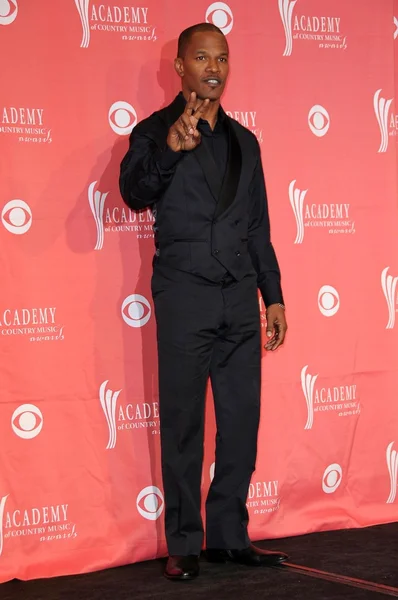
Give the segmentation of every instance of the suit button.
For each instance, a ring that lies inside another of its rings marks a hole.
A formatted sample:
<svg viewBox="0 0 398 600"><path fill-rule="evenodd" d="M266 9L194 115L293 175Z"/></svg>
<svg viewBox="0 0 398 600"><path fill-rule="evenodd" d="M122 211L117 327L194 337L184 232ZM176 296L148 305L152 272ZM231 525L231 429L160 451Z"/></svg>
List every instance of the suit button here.
<svg viewBox="0 0 398 600"><path fill-rule="evenodd" d="M240 222L239 218L238 220L235 220L235 225L238 225Z"/></svg>
<svg viewBox="0 0 398 600"><path fill-rule="evenodd" d="M237 251L235 252L236 256L239 256L237 257L241 256L241 252L240 251Z"/></svg>
<svg viewBox="0 0 398 600"><path fill-rule="evenodd" d="M216 249L212 252L216 255L218 255L220 251L217 249Z"/></svg>

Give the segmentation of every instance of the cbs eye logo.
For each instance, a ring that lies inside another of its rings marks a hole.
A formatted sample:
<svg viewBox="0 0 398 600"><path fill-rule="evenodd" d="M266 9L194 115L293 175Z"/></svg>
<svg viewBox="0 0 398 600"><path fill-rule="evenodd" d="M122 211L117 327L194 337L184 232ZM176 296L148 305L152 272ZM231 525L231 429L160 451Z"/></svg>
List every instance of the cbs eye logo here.
<svg viewBox="0 0 398 600"><path fill-rule="evenodd" d="M330 118L328 113L326 109L320 105L314 105L310 110L308 116L308 123L311 130L314 135L318 137L322 137L325 136L329 129L330 125Z"/></svg>
<svg viewBox="0 0 398 600"><path fill-rule="evenodd" d="M3 208L1 215L1 219L4 227L10 232L17 235L26 233L30 229L32 222L32 213L28 204L22 200L18 199L15 199L8 202Z"/></svg>
<svg viewBox="0 0 398 600"><path fill-rule="evenodd" d="M16 18L18 10L17 0L0 0L0 25L8 25L12 23Z"/></svg>
<svg viewBox="0 0 398 600"><path fill-rule="evenodd" d="M320 311L324 316L329 317L334 316L338 311L340 307L340 301L339 294L335 288L328 285L324 285L320 290L318 294L318 306Z"/></svg>
<svg viewBox="0 0 398 600"><path fill-rule="evenodd" d="M325 493L330 494L335 492L340 485L342 480L342 469L340 465L335 463L328 466L325 471L323 477L322 484L322 488Z"/></svg>
<svg viewBox="0 0 398 600"><path fill-rule="evenodd" d="M12 429L17 436L23 439L32 439L37 436L38 436L42 429L43 425L43 417L39 408L31 404L25 404L18 407L13 414L11 420Z"/></svg>
<svg viewBox="0 0 398 600"><path fill-rule="evenodd" d="M121 311L123 319L127 325L137 328L144 326L149 320L151 316L151 306L148 300L144 296L137 294L132 294L123 301Z"/></svg>
<svg viewBox="0 0 398 600"><path fill-rule="evenodd" d="M206 12L205 18L206 22L216 25L226 36L232 30L233 24L233 14L229 6L222 2L213 2L208 8Z"/></svg>
<svg viewBox="0 0 398 600"><path fill-rule="evenodd" d="M158 519L162 513L164 508L164 500L163 495L159 488L155 486L148 486L141 491L137 497L136 504L138 512L146 519L154 521Z"/></svg>
<svg viewBox="0 0 398 600"><path fill-rule="evenodd" d="M114 132L119 135L129 135L137 123L137 115L135 110L132 105L124 101L117 101L109 108L108 116L109 124Z"/></svg>

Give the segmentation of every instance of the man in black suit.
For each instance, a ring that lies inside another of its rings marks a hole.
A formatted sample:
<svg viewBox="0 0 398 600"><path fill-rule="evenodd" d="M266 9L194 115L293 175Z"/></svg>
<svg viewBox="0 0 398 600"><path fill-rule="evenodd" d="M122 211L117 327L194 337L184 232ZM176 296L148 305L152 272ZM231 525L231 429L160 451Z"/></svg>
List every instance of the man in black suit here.
<svg viewBox="0 0 398 600"><path fill-rule="evenodd" d="M165 525L169 557L164 575L172 579L190 579L197 575L204 534L200 510L201 502L200 490L203 455L204 414L206 384L210 377L214 397L217 427L215 473L206 502L206 556L212 562L233 561L253 566L278 564L287 558L285 554L261 550L251 545L247 532L248 516L246 501L251 476L255 468L260 402L260 368L261 348L258 288L267 308L267 349L275 351L283 342L287 328L277 260L271 243L267 201L259 145L254 135L226 114L219 104L229 71L229 53L226 38L218 28L207 22L186 29L180 36L175 68L182 81L182 91L171 104L138 124L131 134L129 150L121 164L120 188L123 199L130 208L137 210L151 206L155 216L155 255L153 265L152 288L157 325L162 466L165 501Z"/></svg>

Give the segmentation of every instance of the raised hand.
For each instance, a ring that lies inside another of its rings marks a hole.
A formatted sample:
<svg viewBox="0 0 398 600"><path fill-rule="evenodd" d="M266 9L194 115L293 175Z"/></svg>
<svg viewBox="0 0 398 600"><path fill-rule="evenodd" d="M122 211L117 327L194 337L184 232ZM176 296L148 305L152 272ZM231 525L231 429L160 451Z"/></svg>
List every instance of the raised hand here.
<svg viewBox="0 0 398 600"><path fill-rule="evenodd" d="M201 140L201 135L197 128L198 121L206 111L210 103L209 99L202 101L195 110L196 98L196 93L192 92L187 103L184 111L174 124L170 127L167 139L168 146L175 152L192 150L200 144Z"/></svg>

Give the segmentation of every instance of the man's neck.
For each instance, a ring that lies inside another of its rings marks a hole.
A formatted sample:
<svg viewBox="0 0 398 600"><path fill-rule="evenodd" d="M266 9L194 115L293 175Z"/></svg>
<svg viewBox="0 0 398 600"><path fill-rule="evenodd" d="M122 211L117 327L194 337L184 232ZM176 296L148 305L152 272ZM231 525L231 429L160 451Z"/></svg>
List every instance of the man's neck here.
<svg viewBox="0 0 398 600"><path fill-rule="evenodd" d="M217 122L219 107L220 109L220 100L215 100L210 102L206 111L201 118L208 121L209 125L212 130L214 129ZM186 101L190 100L189 99L190 93L189 91L182 90L183 95ZM204 99L197 98L195 106L195 110L204 100Z"/></svg>

